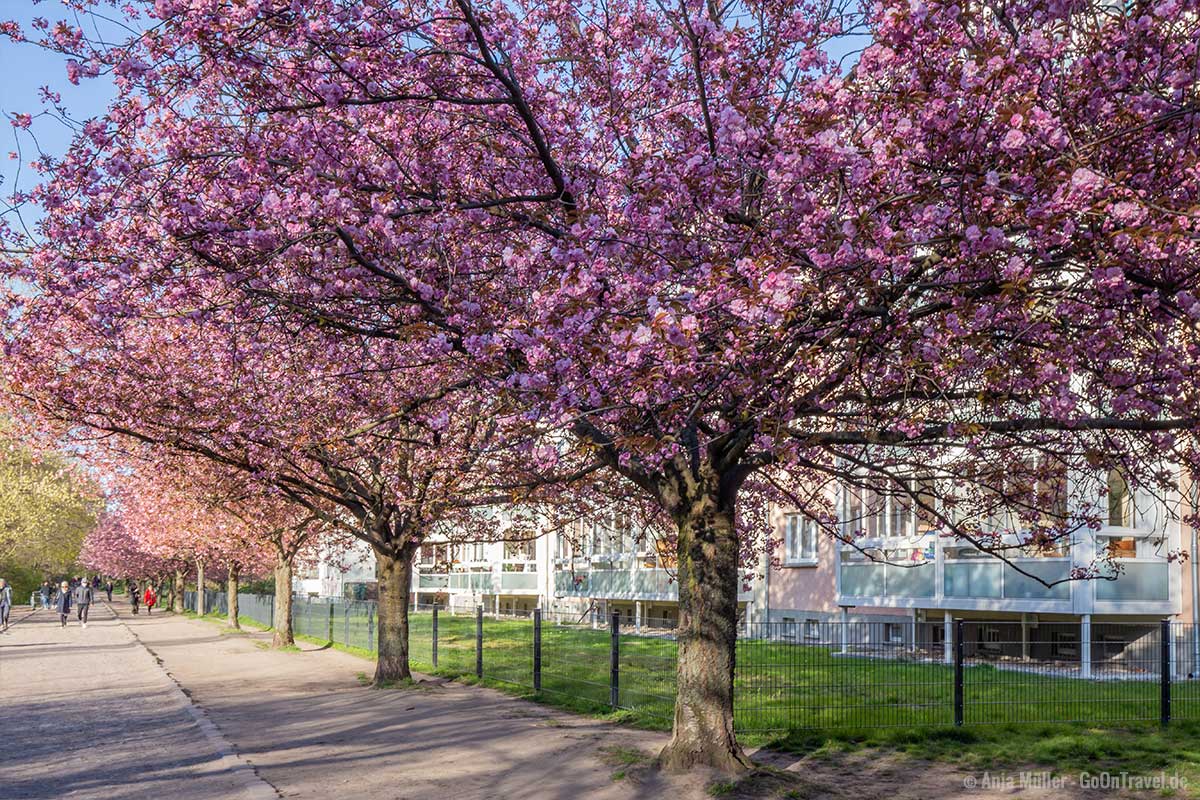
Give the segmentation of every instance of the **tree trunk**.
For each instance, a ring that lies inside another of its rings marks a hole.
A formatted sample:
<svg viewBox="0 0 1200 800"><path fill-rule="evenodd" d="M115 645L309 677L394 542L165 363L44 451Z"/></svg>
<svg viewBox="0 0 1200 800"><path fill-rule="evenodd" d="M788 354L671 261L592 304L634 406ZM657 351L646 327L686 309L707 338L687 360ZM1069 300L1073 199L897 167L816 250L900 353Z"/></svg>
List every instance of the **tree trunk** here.
<svg viewBox="0 0 1200 800"><path fill-rule="evenodd" d="M377 687L386 682L411 679L409 664L409 593L412 577L412 554L405 549L399 558L376 550L379 599L377 605L378 651L374 682Z"/></svg>
<svg viewBox="0 0 1200 800"><path fill-rule="evenodd" d="M732 773L742 771L752 766L736 741L733 724L734 669L737 632L737 596L740 572L738 540L735 528L732 498L723 498L714 481L708 487L703 483L680 502L677 513L679 608L677 686L672 737L659 756L662 768L677 772L701 765Z"/></svg>
<svg viewBox="0 0 1200 800"><path fill-rule="evenodd" d="M238 565L235 564L230 566L227 580L227 624L234 629L240 630L238 599L239 569Z"/></svg>
<svg viewBox="0 0 1200 800"><path fill-rule="evenodd" d="M205 616L205 586L204 565L202 561L197 561L197 578L196 582L197 586L196 612L198 616Z"/></svg>
<svg viewBox="0 0 1200 800"><path fill-rule="evenodd" d="M176 569L174 573L174 577L172 591L172 612L182 614L184 610L184 576L181 570Z"/></svg>
<svg viewBox="0 0 1200 800"><path fill-rule="evenodd" d="M277 648L295 644L292 623L292 562L290 558L279 556L274 570L275 590L275 597L273 617L273 628L272 647Z"/></svg>

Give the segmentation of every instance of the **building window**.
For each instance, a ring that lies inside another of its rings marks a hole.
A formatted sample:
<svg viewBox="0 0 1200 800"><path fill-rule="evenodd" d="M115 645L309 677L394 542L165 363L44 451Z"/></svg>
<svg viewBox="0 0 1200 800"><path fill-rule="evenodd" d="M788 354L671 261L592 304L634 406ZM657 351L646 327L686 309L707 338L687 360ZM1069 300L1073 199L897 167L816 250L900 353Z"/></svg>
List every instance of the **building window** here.
<svg viewBox="0 0 1200 800"><path fill-rule="evenodd" d="M1134 508L1130 488L1125 478L1119 470L1110 470L1107 481L1108 497L1108 525L1118 527L1133 527L1133 514Z"/></svg>
<svg viewBox="0 0 1200 800"><path fill-rule="evenodd" d="M507 560L522 560L531 561L535 560L535 542L531 540L522 540L505 542L504 549L504 558Z"/></svg>
<svg viewBox="0 0 1200 800"><path fill-rule="evenodd" d="M1129 559L1137 557L1137 540L1133 537L1108 537L1106 548L1108 556L1115 559Z"/></svg>
<svg viewBox="0 0 1200 800"><path fill-rule="evenodd" d="M1070 657L1074 658L1079 656L1079 642L1077 634L1065 632L1056 631L1052 633L1052 651L1055 657Z"/></svg>
<svg viewBox="0 0 1200 800"><path fill-rule="evenodd" d="M485 552L485 544L477 542L473 544L473 552L472 557L474 562L481 562L486 559Z"/></svg>
<svg viewBox="0 0 1200 800"><path fill-rule="evenodd" d="M884 638L886 642L896 644L904 642L904 625L901 623L885 623L884 630Z"/></svg>
<svg viewBox="0 0 1200 800"><path fill-rule="evenodd" d="M980 633L980 644L982 649L992 651L999 651L1001 648L1001 636L1000 629L995 627L984 627Z"/></svg>
<svg viewBox="0 0 1200 800"><path fill-rule="evenodd" d="M816 521L799 514L791 514L786 517L785 530L785 562L789 564L815 564L817 560L818 527Z"/></svg>
<svg viewBox="0 0 1200 800"><path fill-rule="evenodd" d="M815 640L820 639L820 624L819 620L813 619L805 619L805 630L804 635L806 639Z"/></svg>

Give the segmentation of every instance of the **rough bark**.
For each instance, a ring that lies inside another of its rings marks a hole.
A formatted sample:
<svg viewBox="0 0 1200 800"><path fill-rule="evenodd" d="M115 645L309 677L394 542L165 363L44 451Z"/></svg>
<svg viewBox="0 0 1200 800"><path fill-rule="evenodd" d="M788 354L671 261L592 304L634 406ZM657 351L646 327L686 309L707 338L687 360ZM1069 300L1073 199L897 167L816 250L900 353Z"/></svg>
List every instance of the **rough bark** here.
<svg viewBox="0 0 1200 800"><path fill-rule="evenodd" d="M175 569L172 590L172 612L182 614L184 610L184 577L182 571Z"/></svg>
<svg viewBox="0 0 1200 800"><path fill-rule="evenodd" d="M230 565L227 581L227 623L230 627L240 630L238 599L239 583L239 574L240 570L237 565Z"/></svg>
<svg viewBox="0 0 1200 800"><path fill-rule="evenodd" d="M733 723L733 697L737 623L737 597L739 578L739 552L732 497L723 497L717 479L698 480L681 492L675 516L678 532L679 627L678 631L677 692L671 740L658 757L664 769L678 772L702 765L734 774L752 766L735 739Z"/></svg>
<svg viewBox="0 0 1200 800"><path fill-rule="evenodd" d="M275 591L275 597L273 617L273 628L272 647L278 648L295 644L292 625L292 562L290 558L280 556L274 569Z"/></svg>
<svg viewBox="0 0 1200 800"><path fill-rule="evenodd" d="M404 549L398 558L390 552L377 550L377 571L379 598L377 606L378 653L374 682L377 687L389 682L412 679L409 664L409 593L412 577L412 554Z"/></svg>
<svg viewBox="0 0 1200 800"><path fill-rule="evenodd" d="M197 561L197 568L196 613L200 616L204 616L206 612L205 603L205 586L204 565L202 561Z"/></svg>

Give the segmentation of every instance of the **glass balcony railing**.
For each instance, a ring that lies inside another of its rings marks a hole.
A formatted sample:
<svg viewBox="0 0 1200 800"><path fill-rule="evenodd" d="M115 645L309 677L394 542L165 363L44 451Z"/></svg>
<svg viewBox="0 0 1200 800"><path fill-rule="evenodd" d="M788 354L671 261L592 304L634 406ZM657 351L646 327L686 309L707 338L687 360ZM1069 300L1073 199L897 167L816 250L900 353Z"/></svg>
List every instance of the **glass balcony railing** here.
<svg viewBox="0 0 1200 800"><path fill-rule="evenodd" d="M1118 561L1122 568L1114 580L1095 580L1095 597L1096 601L1117 602L1153 602L1164 603L1170 601L1169 564L1162 561Z"/></svg>
<svg viewBox="0 0 1200 800"><path fill-rule="evenodd" d="M449 581L448 588L455 590L486 592L493 591L493 573L489 572L454 572L449 574Z"/></svg>
<svg viewBox="0 0 1200 800"><path fill-rule="evenodd" d="M910 566L873 562L843 563L841 567L841 594L862 597L933 597L936 589L936 571L932 563Z"/></svg>
<svg viewBox="0 0 1200 800"><path fill-rule="evenodd" d="M418 574L417 587L421 589L434 589L447 588L449 581L449 576L445 574L429 573L431 574Z"/></svg>
<svg viewBox="0 0 1200 800"><path fill-rule="evenodd" d="M665 600L676 600L678 596L678 584L673 573L664 569L653 569L611 570L598 569L575 571L556 571L554 575L555 595L568 596L625 599L654 598ZM754 591L748 591L739 587L738 601L750 601Z"/></svg>
<svg viewBox="0 0 1200 800"><path fill-rule="evenodd" d="M945 560L943 595L948 598L969 599L1070 601L1072 583L1058 583L1047 587L1043 582L1063 581L1070 576L1071 562L1067 558L1016 559L1012 562L1030 575L1025 574L1001 561L988 559ZM923 598L935 596L935 570L933 564L905 568L892 564L869 562L841 563L841 595L853 597ZM1079 583L1085 592L1093 586L1096 601L1113 602L1165 603L1170 601L1169 566L1165 561L1122 560L1122 570L1115 580L1096 580Z"/></svg>
<svg viewBox="0 0 1200 800"><path fill-rule="evenodd" d="M500 582L502 591L536 591L538 587L538 575L534 572L503 572L500 574L501 580Z"/></svg>

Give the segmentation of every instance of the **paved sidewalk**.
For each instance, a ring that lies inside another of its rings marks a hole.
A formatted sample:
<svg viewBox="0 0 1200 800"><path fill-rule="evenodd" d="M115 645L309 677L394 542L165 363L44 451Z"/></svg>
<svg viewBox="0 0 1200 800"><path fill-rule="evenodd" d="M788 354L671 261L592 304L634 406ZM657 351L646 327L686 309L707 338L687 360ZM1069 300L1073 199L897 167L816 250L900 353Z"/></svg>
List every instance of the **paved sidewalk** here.
<svg viewBox="0 0 1200 800"><path fill-rule="evenodd" d="M302 644L299 653L266 650L267 634L229 634L213 623L168 616L131 616L121 607L120 615L246 760L286 798L371 798L375 800L622 800L662 796L666 787L612 778L620 767L604 761L604 747L637 748L652 756L665 741L665 734L630 730L505 696L498 691L435 680L413 688L378 690L363 687L355 675L372 670L373 664L342 652ZM671 781L669 796L706 798L703 775Z"/></svg>
<svg viewBox="0 0 1200 800"><path fill-rule="evenodd" d="M211 800L215 798L260 799L278 795L222 748L221 740L204 726L184 696L105 604L93 605L90 623L85 630L73 619L64 630L53 611L38 611L26 616L20 608L12 617L21 620L0 638L0 798L28 800L56 798Z"/></svg>

